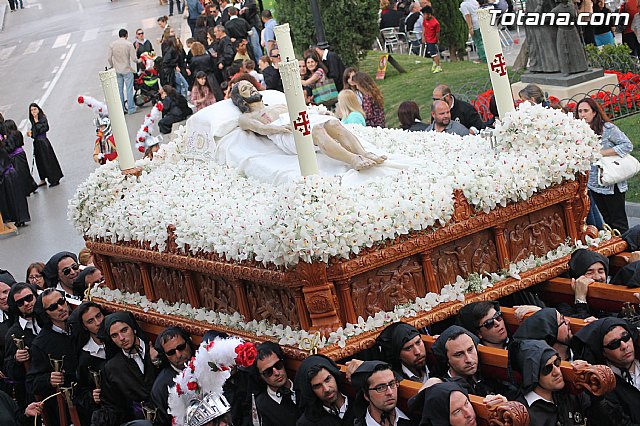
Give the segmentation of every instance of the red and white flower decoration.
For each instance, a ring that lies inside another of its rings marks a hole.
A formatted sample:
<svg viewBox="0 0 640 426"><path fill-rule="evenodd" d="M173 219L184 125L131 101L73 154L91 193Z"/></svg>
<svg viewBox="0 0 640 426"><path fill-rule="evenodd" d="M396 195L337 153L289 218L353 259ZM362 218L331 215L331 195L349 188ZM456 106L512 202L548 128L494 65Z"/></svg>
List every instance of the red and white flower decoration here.
<svg viewBox="0 0 640 426"><path fill-rule="evenodd" d="M136 138L136 147L139 151L143 153L147 147L147 143L146 142L148 138L152 137L151 133L158 122L161 118L161 114L163 109L163 105L161 102L157 102L152 109L151 112L146 115L144 121L141 126L137 133Z"/></svg>

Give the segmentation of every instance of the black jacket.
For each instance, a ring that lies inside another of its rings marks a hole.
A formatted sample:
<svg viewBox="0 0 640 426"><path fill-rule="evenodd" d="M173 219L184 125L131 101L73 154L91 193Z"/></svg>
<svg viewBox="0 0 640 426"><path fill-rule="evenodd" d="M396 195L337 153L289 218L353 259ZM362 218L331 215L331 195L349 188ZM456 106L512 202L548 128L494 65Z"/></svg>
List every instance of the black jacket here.
<svg viewBox="0 0 640 426"><path fill-rule="evenodd" d="M451 119L459 121L462 124L469 129L474 126L478 130L484 129L485 125L479 114L472 105L468 103L458 99L454 98L454 102L453 106L450 111L451 113Z"/></svg>
<svg viewBox="0 0 640 426"><path fill-rule="evenodd" d="M247 21L240 17L228 20L229 21L224 24L227 34L230 38L237 39L246 38L248 37L248 33L251 29L251 25Z"/></svg>
<svg viewBox="0 0 640 426"><path fill-rule="evenodd" d="M265 80L265 84L267 89L277 90L283 92L284 92L283 85L278 69L277 71L273 66L270 65L261 71Z"/></svg>
<svg viewBox="0 0 640 426"><path fill-rule="evenodd" d="M217 53L216 66L222 63L224 67L230 66L233 62L235 54L231 41L228 35L216 42L215 49Z"/></svg>
<svg viewBox="0 0 640 426"><path fill-rule="evenodd" d="M157 414L155 424L159 426L171 426L172 422L171 415L168 414L168 403L169 387L175 386L174 385L173 381L178 373L174 369L169 366L167 366L160 371L153 385L151 392L151 399L154 405L157 409Z"/></svg>
<svg viewBox="0 0 640 426"><path fill-rule="evenodd" d="M337 53L330 51L328 51L326 60L322 61L328 69L327 76L333 79L337 89L340 92L343 88L343 78L344 72L346 68L343 62Z"/></svg>
<svg viewBox="0 0 640 426"><path fill-rule="evenodd" d="M166 96L163 100L163 109L162 114L163 118L168 116L176 118L180 121L185 119L192 114L192 110L189 107L185 98L177 92L175 97Z"/></svg>

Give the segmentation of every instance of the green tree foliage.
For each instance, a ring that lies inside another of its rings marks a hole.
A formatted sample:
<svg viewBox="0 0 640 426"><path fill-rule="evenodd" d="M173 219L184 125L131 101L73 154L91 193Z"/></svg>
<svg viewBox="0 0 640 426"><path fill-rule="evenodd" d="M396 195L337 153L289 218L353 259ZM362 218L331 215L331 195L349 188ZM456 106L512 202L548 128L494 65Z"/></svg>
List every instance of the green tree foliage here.
<svg viewBox="0 0 640 426"><path fill-rule="evenodd" d="M432 2L433 14L439 22L441 27L440 40L440 44L447 47L451 55L451 59L454 60L456 56L453 52L457 52L457 57L462 57L465 53L466 48L465 44L468 39L468 28L463 16L459 9L460 0L439 0Z"/></svg>
<svg viewBox="0 0 640 426"><path fill-rule="evenodd" d="M355 65L366 53L372 46L378 33L377 17L379 5L379 0L318 0L324 25L326 38L332 50L339 54L347 66ZM275 12L278 17L278 23L289 22L295 50L300 56L312 44L316 42L315 31L309 0L276 0L275 5Z"/></svg>

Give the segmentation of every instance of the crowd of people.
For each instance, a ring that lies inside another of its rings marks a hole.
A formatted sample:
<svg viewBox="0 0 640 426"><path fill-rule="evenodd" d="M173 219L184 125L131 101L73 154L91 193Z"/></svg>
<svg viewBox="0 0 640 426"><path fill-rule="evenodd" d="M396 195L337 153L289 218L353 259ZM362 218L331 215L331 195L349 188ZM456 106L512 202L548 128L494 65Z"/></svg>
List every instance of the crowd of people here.
<svg viewBox="0 0 640 426"><path fill-rule="evenodd" d="M460 311L455 325L448 326L434 337L429 355L422 334L427 333L401 321L389 325L378 335L375 346L346 363L346 378L337 363L322 355L310 355L299 364L295 376L290 376L282 347L270 341L259 345L253 366L233 369L224 386L225 410L214 412L200 424L305 426L310 425L475 425L476 416L468 395L482 396L488 407L508 400L519 401L528 408L532 425L630 425L640 423L640 363L636 354L637 328L617 316L591 308L586 301L586 291L591 282L607 282L610 261L596 252L581 248L572 254L568 267L575 291L574 303L549 307L534 296L526 296L536 304L518 306L515 313L522 321L513 335L506 328L499 301L467 303ZM62 412L70 422L98 426L139 425L170 426L172 422L168 396L174 380L195 354L196 347L188 332L175 326L164 329L151 342L130 312L108 313L95 301L82 301L86 289L104 283L103 273L95 267L88 248L78 254L59 251L45 263L36 262L28 266L24 281L18 283L9 271L0 270L0 334L0 419L3 425L21 425L41 414L49 425L57 425ZM569 361L577 370L591 364L609 365L616 378L615 390L603 396L570 393L560 368L561 361ZM519 373L520 381L501 380L484 374L478 356L480 345L506 351L511 371ZM402 379L420 383L423 387L408 403L409 411L403 412L398 406L398 388ZM640 252L634 252L628 263L610 281L626 283L640 268ZM71 385L74 389L71 403L50 396ZM568 318L584 318L588 324L573 335ZM204 342L229 337L226 333L211 331L202 336ZM637 247L640 230L636 227L624 237Z"/></svg>

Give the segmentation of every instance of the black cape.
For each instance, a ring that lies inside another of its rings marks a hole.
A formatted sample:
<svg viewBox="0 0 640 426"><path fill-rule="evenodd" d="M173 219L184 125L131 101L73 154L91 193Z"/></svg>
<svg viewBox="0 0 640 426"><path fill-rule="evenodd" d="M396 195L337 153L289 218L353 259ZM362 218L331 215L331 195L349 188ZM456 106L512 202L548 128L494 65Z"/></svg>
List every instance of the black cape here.
<svg viewBox="0 0 640 426"><path fill-rule="evenodd" d="M34 151L35 160L39 175L41 180L47 180L50 185L58 184L63 175L61 168L52 146L46 134L49 130L48 120L44 117L37 123L33 123L31 129L34 142Z"/></svg>
<svg viewBox="0 0 640 426"><path fill-rule="evenodd" d="M557 312L556 308L543 308L525 319L520 325L513 335L513 340L543 340L550 346L556 343L558 327Z"/></svg>
<svg viewBox="0 0 640 426"><path fill-rule="evenodd" d="M10 221L18 223L31 221L30 217L26 194L27 189L25 189L18 173L14 166L11 158L5 149L0 148L0 212L5 222Z"/></svg>
<svg viewBox="0 0 640 426"><path fill-rule="evenodd" d="M632 251L631 252L640 250L640 225L636 225L622 234L622 238L629 244L628 251Z"/></svg>
<svg viewBox="0 0 640 426"><path fill-rule="evenodd" d="M540 370L557 352L544 341L536 340L516 340L509 346L509 366L514 370L520 372L522 379L521 388L524 395L537 387L539 380Z"/></svg>
<svg viewBox="0 0 640 426"><path fill-rule="evenodd" d="M468 391L456 381L451 381L437 384L423 390L408 401L412 412L422 412L422 417L418 426L450 426L450 421L449 415L450 411L450 393L457 391L461 392L468 397Z"/></svg>
<svg viewBox="0 0 640 426"><path fill-rule="evenodd" d="M170 426L172 425L172 416L168 412L168 402L169 388L174 386L174 379L178 373L170 366L165 366L157 376L151 390L151 400L156 408L157 410L155 425Z"/></svg>
<svg viewBox="0 0 640 426"><path fill-rule="evenodd" d="M618 285L624 285L630 288L635 288L640 287L640 261L636 261L628 264L621 268L615 276L611 279L610 283Z"/></svg>
<svg viewBox="0 0 640 426"><path fill-rule="evenodd" d="M14 167L16 170L26 197L28 196L33 192L37 190L37 184L31 174L28 160L23 148L21 153L15 152L24 146L24 142L22 134L20 131L15 131L8 135L5 141L6 145L6 149L12 159Z"/></svg>
<svg viewBox="0 0 640 426"><path fill-rule="evenodd" d="M527 408L529 412L530 426L585 426L587 417L591 420L589 407L590 407L590 399L584 394L573 395L563 391L553 393L553 404L543 400L537 400L529 407L524 397L518 399L518 401L524 404ZM591 421L590 424L597 425L603 425L608 423L594 423Z"/></svg>
<svg viewBox="0 0 640 426"><path fill-rule="evenodd" d="M33 400L32 395L27 396L25 379L27 372L23 363L17 362L14 357L17 351L17 347L13 339L12 335L18 338L22 338L27 347L31 348L35 335L29 327L23 330L17 320L8 330L4 339L5 344L4 367L4 371L12 385L16 399L22 407Z"/></svg>

